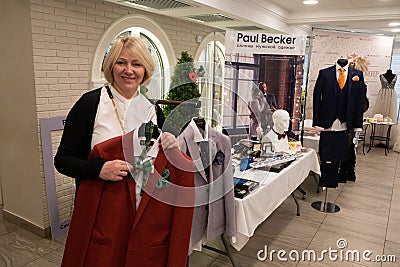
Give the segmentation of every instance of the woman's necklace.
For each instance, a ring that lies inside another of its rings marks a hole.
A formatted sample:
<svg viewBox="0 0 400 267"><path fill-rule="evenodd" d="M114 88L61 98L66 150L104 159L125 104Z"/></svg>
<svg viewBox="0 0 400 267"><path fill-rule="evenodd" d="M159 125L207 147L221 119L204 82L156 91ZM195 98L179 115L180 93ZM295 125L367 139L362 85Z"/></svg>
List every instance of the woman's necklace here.
<svg viewBox="0 0 400 267"><path fill-rule="evenodd" d="M111 99L114 109L116 115L118 120L123 133L124 134L126 133L120 116L116 105L114 99L114 97L108 85L106 86L107 92L108 94L110 99Z"/></svg>

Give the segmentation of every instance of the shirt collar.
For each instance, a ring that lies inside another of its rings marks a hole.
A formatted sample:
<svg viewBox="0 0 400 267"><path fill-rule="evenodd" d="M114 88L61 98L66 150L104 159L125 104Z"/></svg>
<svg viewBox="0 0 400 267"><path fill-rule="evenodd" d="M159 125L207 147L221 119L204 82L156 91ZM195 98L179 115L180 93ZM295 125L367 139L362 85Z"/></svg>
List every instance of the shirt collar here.
<svg viewBox="0 0 400 267"><path fill-rule="evenodd" d="M111 84L109 85L113 96L120 101L125 102L129 102L135 98L141 95L140 93L140 89L138 86L138 89L135 94L131 99L127 99L120 94Z"/></svg>
<svg viewBox="0 0 400 267"><path fill-rule="evenodd" d="M344 72L347 73L349 67L348 63L347 65L343 67L344 68ZM336 64L336 70L339 71L340 71L340 68L343 68L337 63Z"/></svg>
<svg viewBox="0 0 400 267"><path fill-rule="evenodd" d="M194 140L195 142L206 141L208 140L208 129L207 125L205 126L204 137L203 136L201 133L194 120L192 119L189 124L188 126L192 128L194 133Z"/></svg>

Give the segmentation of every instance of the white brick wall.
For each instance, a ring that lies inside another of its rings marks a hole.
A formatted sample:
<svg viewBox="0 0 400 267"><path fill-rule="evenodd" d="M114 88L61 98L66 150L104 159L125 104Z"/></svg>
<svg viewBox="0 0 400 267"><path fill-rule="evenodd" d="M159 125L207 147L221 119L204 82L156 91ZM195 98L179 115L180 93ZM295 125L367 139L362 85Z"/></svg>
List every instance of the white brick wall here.
<svg viewBox="0 0 400 267"><path fill-rule="evenodd" d="M89 88L91 65L95 50L99 41L107 28L116 20L128 14L137 15L144 15L155 21L165 32L169 38L175 52L176 59L180 57L181 51L188 51L193 57L199 45L195 41L195 35L205 36L214 30L206 26L146 12L98 0L30 0L31 6L31 17L35 81L37 113L38 119L60 116L66 116L75 101ZM57 174L56 176L61 218L69 215L69 209L71 197L70 180ZM44 175L42 170L43 206L43 211L46 228L50 225L48 216ZM55 153L61 135L54 137L53 153Z"/></svg>

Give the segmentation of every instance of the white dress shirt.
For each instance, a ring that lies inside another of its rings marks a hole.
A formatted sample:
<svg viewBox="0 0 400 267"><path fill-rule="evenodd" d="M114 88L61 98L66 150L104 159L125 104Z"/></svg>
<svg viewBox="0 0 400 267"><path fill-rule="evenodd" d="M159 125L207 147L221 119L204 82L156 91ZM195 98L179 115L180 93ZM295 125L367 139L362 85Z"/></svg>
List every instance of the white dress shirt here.
<svg viewBox="0 0 400 267"><path fill-rule="evenodd" d="M339 119L336 119L333 123L331 127L329 129L325 129L325 130L336 131L343 131L347 130L347 126L346 122L342 123ZM340 73L341 71L339 70L343 67L338 64L336 62L336 77L338 81ZM344 68L344 74L345 78L344 82L345 84L347 80L348 68L349 66L347 65L342 68Z"/></svg>

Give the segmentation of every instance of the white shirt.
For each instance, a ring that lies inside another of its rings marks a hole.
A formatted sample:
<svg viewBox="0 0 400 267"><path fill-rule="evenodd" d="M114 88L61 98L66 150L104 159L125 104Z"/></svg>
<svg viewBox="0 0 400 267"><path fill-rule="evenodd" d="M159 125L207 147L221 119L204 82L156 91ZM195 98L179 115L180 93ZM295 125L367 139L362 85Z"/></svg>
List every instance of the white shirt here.
<svg viewBox="0 0 400 267"><path fill-rule="evenodd" d="M157 124L156 111L152 103L138 91L136 95L131 99L127 99L121 95L111 86L110 87L111 91L120 117L122 121L123 126L126 133L139 128L142 123L145 123L151 120L155 124ZM107 92L106 87L103 87L101 91L100 99L95 119L91 144L91 148L102 142L124 134L117 116L112 102ZM137 209L141 199L142 173L134 177L136 182L136 209ZM141 153L144 146L140 146L140 141L138 137L138 131L134 131L133 143L134 145L134 154L135 160ZM158 152L158 141L147 151L145 160L156 157Z"/></svg>
<svg viewBox="0 0 400 267"><path fill-rule="evenodd" d="M152 103L145 97L138 92L133 98L127 99L122 96L110 85L110 89L114 98L115 103L124 128L126 133L134 129L137 129L141 124L152 120L154 124L157 124L156 112ZM108 95L106 87L103 87L101 91L100 99L95 119L91 144L91 149L97 144L117 136L123 135L123 130L122 130L111 100Z"/></svg>
<svg viewBox="0 0 400 267"><path fill-rule="evenodd" d="M343 131L347 129L347 125L346 122L342 123L341 123L339 119L336 119L333 123L329 130L334 131ZM340 69L343 67L336 63L336 78L339 79L340 71L341 73ZM348 64L342 68L344 68L344 75L345 77L344 82L345 84L347 80L348 68Z"/></svg>
<svg viewBox="0 0 400 267"><path fill-rule="evenodd" d="M337 63L336 64L336 76L337 80L339 79L340 71L340 69L343 67L341 66ZM345 78L344 83L346 83L347 79L348 70L349 66L347 65L342 68L344 68L344 72Z"/></svg>

